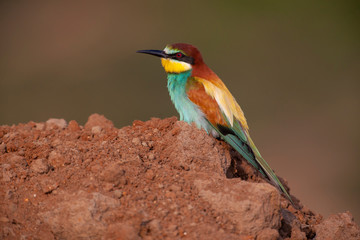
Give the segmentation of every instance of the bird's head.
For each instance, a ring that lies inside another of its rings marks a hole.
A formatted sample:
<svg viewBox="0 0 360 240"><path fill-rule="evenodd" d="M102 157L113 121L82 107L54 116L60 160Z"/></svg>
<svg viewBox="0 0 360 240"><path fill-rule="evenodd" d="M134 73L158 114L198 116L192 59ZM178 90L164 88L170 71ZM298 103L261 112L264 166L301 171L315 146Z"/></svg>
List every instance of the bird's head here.
<svg viewBox="0 0 360 240"><path fill-rule="evenodd" d="M185 72L191 70L195 66L203 63L203 59L198 49L190 44L180 43L170 44L166 46L164 50L140 50L136 52L143 53L153 55L161 58L162 65L167 73L180 73Z"/></svg>

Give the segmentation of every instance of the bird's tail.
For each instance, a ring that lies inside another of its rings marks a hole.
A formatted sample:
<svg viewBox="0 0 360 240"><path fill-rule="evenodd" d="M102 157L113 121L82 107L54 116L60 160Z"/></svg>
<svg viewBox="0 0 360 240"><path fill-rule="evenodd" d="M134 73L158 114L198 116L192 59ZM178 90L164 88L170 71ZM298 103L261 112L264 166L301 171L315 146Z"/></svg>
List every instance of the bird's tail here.
<svg viewBox="0 0 360 240"><path fill-rule="evenodd" d="M283 192L293 205L294 205L290 195L280 181L276 175L265 160L262 157L260 153L249 135L247 133L249 144L253 152L258 163L265 172L268 178Z"/></svg>
<svg viewBox="0 0 360 240"><path fill-rule="evenodd" d="M267 163L262 157L248 133L243 131L239 132L225 127L219 128L215 127L209 122L219 134L223 140L229 144L238 152L254 167L262 174L266 177L277 187L282 191L294 206L294 204L289 194L276 175ZM243 142L246 138L247 142Z"/></svg>

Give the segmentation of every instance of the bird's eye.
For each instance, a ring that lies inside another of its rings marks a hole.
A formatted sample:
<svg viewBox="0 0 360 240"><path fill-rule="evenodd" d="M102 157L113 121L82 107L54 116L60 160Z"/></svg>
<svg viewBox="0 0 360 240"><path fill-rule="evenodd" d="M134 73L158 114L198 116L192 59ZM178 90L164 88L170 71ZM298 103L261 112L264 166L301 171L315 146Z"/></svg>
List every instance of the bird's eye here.
<svg viewBox="0 0 360 240"><path fill-rule="evenodd" d="M180 58L184 55L180 52L179 52L175 54L177 55L175 56L178 58Z"/></svg>

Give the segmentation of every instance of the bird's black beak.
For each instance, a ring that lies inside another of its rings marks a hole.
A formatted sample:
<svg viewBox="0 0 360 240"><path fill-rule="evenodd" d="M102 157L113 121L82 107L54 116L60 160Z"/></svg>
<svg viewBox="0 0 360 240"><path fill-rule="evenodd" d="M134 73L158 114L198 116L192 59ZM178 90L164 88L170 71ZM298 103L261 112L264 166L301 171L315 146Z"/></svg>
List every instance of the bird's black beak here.
<svg viewBox="0 0 360 240"><path fill-rule="evenodd" d="M158 50L138 50L137 53L142 53L152 55L163 58L167 58L168 57L166 53L164 51Z"/></svg>

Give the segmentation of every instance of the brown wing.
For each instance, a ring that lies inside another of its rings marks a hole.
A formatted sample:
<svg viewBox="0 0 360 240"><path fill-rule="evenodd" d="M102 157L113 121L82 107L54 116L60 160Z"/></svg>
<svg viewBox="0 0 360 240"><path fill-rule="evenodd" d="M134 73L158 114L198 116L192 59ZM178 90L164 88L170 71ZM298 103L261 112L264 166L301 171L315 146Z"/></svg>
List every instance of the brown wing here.
<svg viewBox="0 0 360 240"><path fill-rule="evenodd" d="M214 125L220 124L226 126L227 126L227 124L225 120L224 122L223 116L219 107L216 101L216 100L206 93L205 89L202 83L199 82L194 79L192 79L188 81L187 86L187 94L189 99L200 108L205 115L208 120Z"/></svg>

